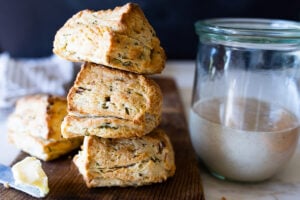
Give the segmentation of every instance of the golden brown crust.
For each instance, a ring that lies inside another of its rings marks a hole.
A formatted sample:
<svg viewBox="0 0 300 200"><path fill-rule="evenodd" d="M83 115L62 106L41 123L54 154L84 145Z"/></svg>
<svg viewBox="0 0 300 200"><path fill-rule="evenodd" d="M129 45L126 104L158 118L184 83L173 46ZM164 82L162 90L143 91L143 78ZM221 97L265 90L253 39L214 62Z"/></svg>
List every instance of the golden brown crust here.
<svg viewBox="0 0 300 200"><path fill-rule="evenodd" d="M95 12L90 10L85 10L81 11L68 20L62 28L58 30L55 36L53 52L58 55L68 60L76 62L91 62L105 65L110 67L141 74L153 74L160 73L164 68L166 57L165 53L152 27L137 4L129 3L121 7L117 7L113 10L104 10Z"/></svg>
<svg viewBox="0 0 300 200"><path fill-rule="evenodd" d="M155 120L148 118L146 122L141 124L136 124L132 121L130 121L118 118L110 117L80 117L68 115L64 118L61 128L62 128L62 136L66 138L82 136L87 136L92 135L104 138L125 138L137 136L138 137L142 136L151 132L154 128L158 126L161 118Z"/></svg>
<svg viewBox="0 0 300 200"><path fill-rule="evenodd" d="M79 13L80 17L84 21L88 21L92 20L91 24L96 24L102 27L110 27L110 29L119 34L131 36L131 38L135 39L141 42L146 46L150 48L154 47L157 43L157 39L156 34L153 28L148 21L140 7L134 3L128 3L123 6L118 6L113 9L103 10L97 11L85 10Z"/></svg>
<svg viewBox="0 0 300 200"><path fill-rule="evenodd" d="M173 148L168 137L162 129L156 129L151 133L142 137L122 139L108 139L91 136L85 137L82 151L74 157L74 162L83 176L88 187L123 186L138 186L161 182L174 175L175 171L175 165Z"/></svg>
<svg viewBox="0 0 300 200"><path fill-rule="evenodd" d="M139 125L146 123L150 119L158 122L160 119L162 107L162 94L159 86L152 80L144 76L126 72L120 70L112 69L103 66L90 63L85 63L77 76L77 78L67 97L68 101L68 109L69 115L84 117L112 117L132 121L136 124Z"/></svg>

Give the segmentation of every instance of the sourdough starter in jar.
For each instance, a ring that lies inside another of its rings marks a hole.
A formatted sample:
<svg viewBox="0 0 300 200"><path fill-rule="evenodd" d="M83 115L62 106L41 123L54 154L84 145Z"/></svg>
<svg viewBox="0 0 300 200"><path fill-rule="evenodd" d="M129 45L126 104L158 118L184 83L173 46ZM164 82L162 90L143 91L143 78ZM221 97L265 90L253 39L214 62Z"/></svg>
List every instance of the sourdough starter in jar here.
<svg viewBox="0 0 300 200"><path fill-rule="evenodd" d="M235 99L231 99L229 104L226 102L226 98L217 98L199 101L193 104L190 114L190 132L194 149L212 173L217 176L228 180L251 181L258 181L267 179L276 173L291 157L297 145L299 126L298 120L295 115L279 105L272 104L253 98L241 98L235 97Z"/></svg>

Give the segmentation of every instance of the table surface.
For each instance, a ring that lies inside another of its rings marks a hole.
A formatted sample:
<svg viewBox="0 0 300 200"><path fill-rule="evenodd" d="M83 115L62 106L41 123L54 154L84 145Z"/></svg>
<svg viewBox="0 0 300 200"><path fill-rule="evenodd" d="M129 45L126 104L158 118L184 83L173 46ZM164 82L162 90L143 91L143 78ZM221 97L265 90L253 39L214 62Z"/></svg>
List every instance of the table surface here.
<svg viewBox="0 0 300 200"><path fill-rule="evenodd" d="M296 200L300 199L300 150L299 139L297 149L290 162L286 165L284 169L271 179L264 182L253 184L244 184L219 180L211 176L203 166L200 166L202 181L206 199L211 200L219 200L224 199L228 200L235 199L241 199L271 200L275 199L286 200ZM181 100L183 104L187 121L189 120L188 115L191 98L194 75L195 63L194 61L168 61L165 69L160 76L165 76L174 78L178 87L181 96ZM0 128L2 131L0 134L0 163L8 165L12 162L19 153L19 151L12 145L7 142L5 122L6 117L10 110L2 110L0 114Z"/></svg>

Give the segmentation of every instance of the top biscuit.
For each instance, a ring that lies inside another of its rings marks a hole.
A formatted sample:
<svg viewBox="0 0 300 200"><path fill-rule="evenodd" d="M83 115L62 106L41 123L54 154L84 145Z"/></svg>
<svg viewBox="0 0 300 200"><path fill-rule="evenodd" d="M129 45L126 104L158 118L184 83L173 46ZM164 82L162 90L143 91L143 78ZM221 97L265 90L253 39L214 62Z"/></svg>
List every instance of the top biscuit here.
<svg viewBox="0 0 300 200"><path fill-rule="evenodd" d="M80 11L67 21L64 25L55 35L53 52L59 56L71 61L78 62L91 62L108 66L114 68L140 74L156 74L161 72L164 68L166 58L165 53L154 30L146 18L143 12L137 4L132 3L128 3L123 6L114 9L96 11L86 10Z"/></svg>

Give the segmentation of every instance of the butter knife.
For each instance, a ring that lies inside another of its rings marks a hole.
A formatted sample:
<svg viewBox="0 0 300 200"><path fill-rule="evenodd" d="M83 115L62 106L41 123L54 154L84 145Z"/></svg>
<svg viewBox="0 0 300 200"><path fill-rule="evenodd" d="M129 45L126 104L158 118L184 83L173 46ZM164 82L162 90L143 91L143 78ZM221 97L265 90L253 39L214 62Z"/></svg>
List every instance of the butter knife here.
<svg viewBox="0 0 300 200"><path fill-rule="evenodd" d="M10 167L0 164L0 183L7 187L8 186L10 187L26 193L34 197L40 198L43 197L40 192L38 188L30 186L25 185L15 184L15 183L12 171Z"/></svg>

